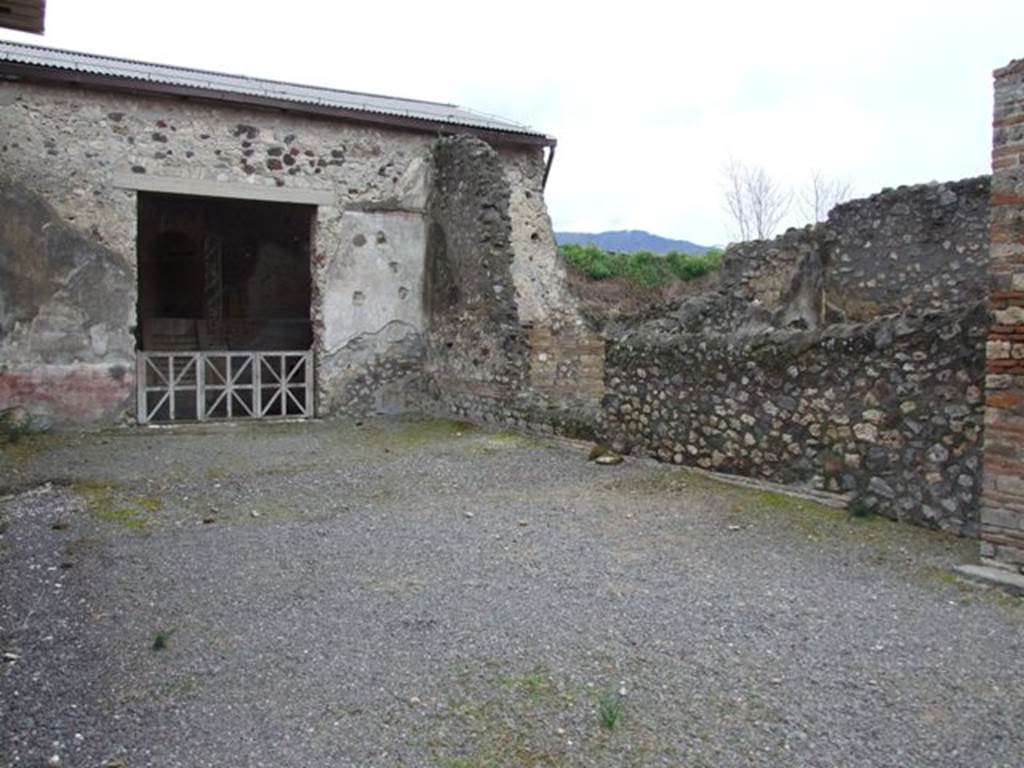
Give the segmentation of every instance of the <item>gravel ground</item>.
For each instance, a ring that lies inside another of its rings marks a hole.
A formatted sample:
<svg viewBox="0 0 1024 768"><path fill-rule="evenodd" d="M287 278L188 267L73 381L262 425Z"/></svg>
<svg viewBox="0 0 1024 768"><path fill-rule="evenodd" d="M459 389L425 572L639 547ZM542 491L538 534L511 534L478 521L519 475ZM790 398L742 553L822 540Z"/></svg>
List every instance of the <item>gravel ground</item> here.
<svg viewBox="0 0 1024 768"><path fill-rule="evenodd" d="M23 438L0 454L0 609L0 763L11 766L141 766L682 766L1024 766L1024 602L963 585L949 577L948 567L976 559L977 543L876 519L861 520L791 497L729 486L697 474L637 460L615 467L595 466L574 447L444 422L399 419L366 424L259 424L123 431Z"/></svg>

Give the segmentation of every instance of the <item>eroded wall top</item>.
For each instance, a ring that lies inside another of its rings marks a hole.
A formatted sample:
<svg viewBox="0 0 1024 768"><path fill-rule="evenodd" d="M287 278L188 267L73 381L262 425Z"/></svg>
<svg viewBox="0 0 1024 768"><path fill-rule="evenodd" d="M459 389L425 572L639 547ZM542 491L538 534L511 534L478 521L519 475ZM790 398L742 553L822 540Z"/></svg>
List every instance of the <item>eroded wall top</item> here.
<svg viewBox="0 0 1024 768"><path fill-rule="evenodd" d="M873 196L839 205L830 212L825 226L832 238L828 244L829 277L827 283L830 302L843 310L849 319L863 319L904 310L939 310L983 299L987 286L988 230L990 179L985 176L944 183L936 183L887 189Z"/></svg>
<svg viewBox="0 0 1024 768"><path fill-rule="evenodd" d="M825 302L834 320L862 321L897 312L940 311L982 300L987 286L989 202L990 182L987 176L953 182L903 186L836 206L823 224L790 230L774 240L743 242L728 248L722 271L721 291L755 302L772 312L778 312L800 292L793 279L801 280L820 272ZM807 269L808 260L817 260L817 267Z"/></svg>

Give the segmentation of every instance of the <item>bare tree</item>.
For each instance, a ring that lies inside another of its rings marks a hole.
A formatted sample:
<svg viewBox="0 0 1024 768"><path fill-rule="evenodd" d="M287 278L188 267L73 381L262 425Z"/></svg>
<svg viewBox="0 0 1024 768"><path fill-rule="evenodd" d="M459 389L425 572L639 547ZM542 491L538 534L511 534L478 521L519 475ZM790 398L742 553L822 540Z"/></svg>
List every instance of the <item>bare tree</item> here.
<svg viewBox="0 0 1024 768"><path fill-rule="evenodd" d="M799 206L801 214L810 222L817 222L824 221L833 207L849 199L852 195L852 184L849 179L828 178L821 171L816 169L812 174L807 186L799 191Z"/></svg>
<svg viewBox="0 0 1024 768"><path fill-rule="evenodd" d="M766 239L774 235L779 224L789 209L793 195L782 187L760 166L748 166L731 157L724 169L726 208L732 220L735 235L742 241L755 238Z"/></svg>
<svg viewBox="0 0 1024 768"><path fill-rule="evenodd" d="M747 208L747 197L745 183L745 168L739 161L731 157L723 169L723 174L725 181L725 188L726 208L731 218L734 229L734 236L740 241L746 241L751 239L750 224Z"/></svg>

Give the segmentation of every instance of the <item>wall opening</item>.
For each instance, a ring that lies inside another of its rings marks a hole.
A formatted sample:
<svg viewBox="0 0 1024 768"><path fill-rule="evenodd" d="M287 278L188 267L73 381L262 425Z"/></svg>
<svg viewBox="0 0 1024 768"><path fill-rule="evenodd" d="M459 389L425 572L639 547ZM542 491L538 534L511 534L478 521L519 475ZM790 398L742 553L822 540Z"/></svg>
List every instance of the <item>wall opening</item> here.
<svg viewBox="0 0 1024 768"><path fill-rule="evenodd" d="M312 415L311 244L316 208L310 205L140 192L138 196L138 324L135 338L139 352L138 414L141 422L225 418Z"/></svg>
<svg viewBox="0 0 1024 768"><path fill-rule="evenodd" d="M140 192L138 196L138 259L139 301L137 344L143 351L190 350L307 350L312 346L310 250L316 206Z"/></svg>

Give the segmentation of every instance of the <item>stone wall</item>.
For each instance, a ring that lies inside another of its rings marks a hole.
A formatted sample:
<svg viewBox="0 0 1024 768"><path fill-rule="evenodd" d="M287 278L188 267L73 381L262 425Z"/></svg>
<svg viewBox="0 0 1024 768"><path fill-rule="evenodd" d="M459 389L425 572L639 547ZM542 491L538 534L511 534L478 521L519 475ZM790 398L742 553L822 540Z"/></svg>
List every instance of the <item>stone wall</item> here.
<svg viewBox="0 0 1024 768"><path fill-rule="evenodd" d="M1024 61L1016 61L995 73L995 96L992 165L990 303L994 318L987 344L985 435L985 480L982 501L982 556L1002 565L1024 569Z"/></svg>
<svg viewBox="0 0 1024 768"><path fill-rule="evenodd" d="M515 256L511 265L512 279L516 289L516 299L521 322L542 325L569 325L577 323L578 310L575 298L569 289L565 266L558 254L552 225L546 207L543 188L545 164L539 152L512 152L498 148L510 192L508 212L511 226L510 239Z"/></svg>
<svg viewBox="0 0 1024 768"><path fill-rule="evenodd" d="M869 508L895 518L938 525L964 535L976 533L982 423L983 350L986 316L981 303L959 313L938 313L922 317L892 316L864 324L841 324L814 331L775 330L748 335L708 332L670 332L641 329L611 343L606 368L605 435L615 449L652 455L666 461L852 494Z"/></svg>
<svg viewBox="0 0 1024 768"><path fill-rule="evenodd" d="M428 347L426 367L431 390L444 409L462 417L489 421L498 419L526 389L528 372L528 341L519 319L511 268L514 258L511 242L510 189L497 154L487 143L467 137L438 140L434 155L434 183L428 203L429 236L426 257L425 303L428 311Z"/></svg>
<svg viewBox="0 0 1024 768"><path fill-rule="evenodd" d="M722 267L722 289L749 301L754 301L774 313L784 312L795 295L794 282L805 285L807 274L823 269L823 297L833 320L863 321L896 312L941 310L981 300L986 295L987 281L990 180L985 176L953 182L903 186L836 206L823 224L790 230L774 240L741 243L728 248ZM807 315L802 318L814 327L830 318Z"/></svg>
<svg viewBox="0 0 1024 768"><path fill-rule="evenodd" d="M851 494L861 505L892 517L937 526L963 534L977 533L981 472L982 402L987 317L984 306L989 182L982 178L895 189L836 207L824 224L791 231L774 240L738 244L727 251L717 294L688 299L659 317L611 329L606 364L603 433L615 448L655 456L662 460Z"/></svg>
<svg viewBox="0 0 1024 768"><path fill-rule="evenodd" d="M429 230L426 263L425 300L428 315L427 354L421 408L440 414L531 429L592 433L601 392L602 340L586 333L571 304L558 304L564 285L549 254L555 253L549 222L543 212L540 186L514 187L497 151L481 141L466 136L438 140L433 157L434 183L428 205ZM541 164L538 155L533 173L516 172L539 183Z"/></svg>
<svg viewBox="0 0 1024 768"><path fill-rule="evenodd" d="M239 191L258 199L273 192L321 193L313 234L311 316L318 369L318 414L327 415L398 409L421 374L426 349L425 260L428 236L426 212L436 137L428 133L387 129L243 107L21 82L0 82L0 192L28 201L5 219L0 250L4 279L0 289L0 409L21 403L53 423L108 423L132 414L137 287L137 189L154 180L179 182L184 189ZM563 296L555 275L561 270L542 196L543 160L541 149L509 144L494 152L496 181L505 184L503 306L520 313L519 320L545 324L562 313ZM461 278L466 297L490 295L498 282L469 273L485 265L468 263ZM94 304L93 287L102 283L107 295ZM456 227L447 233L459 249L463 235ZM89 385L73 391L66 383L85 377ZM58 230L77 250L53 242ZM22 247L33 238L45 246ZM95 372L117 370L116 379Z"/></svg>
<svg viewBox="0 0 1024 768"><path fill-rule="evenodd" d="M865 320L885 314L907 311L944 310L983 299L987 288L989 177L977 177L954 182L887 189L868 198L842 204L831 210L825 226L831 237L827 249L828 272L827 293L829 303L842 311L848 320Z"/></svg>
<svg viewBox="0 0 1024 768"><path fill-rule="evenodd" d="M606 346L603 338L582 328L563 328L556 330L549 327L529 327L530 361L530 388L533 393L552 399L563 398L573 398L596 401L603 397Z"/></svg>
<svg viewBox="0 0 1024 768"><path fill-rule="evenodd" d="M722 260L720 289L747 302L753 302L774 314L782 308L794 276L805 261L817 257L825 242L825 231L821 226L792 229L774 240L757 240L730 245Z"/></svg>

